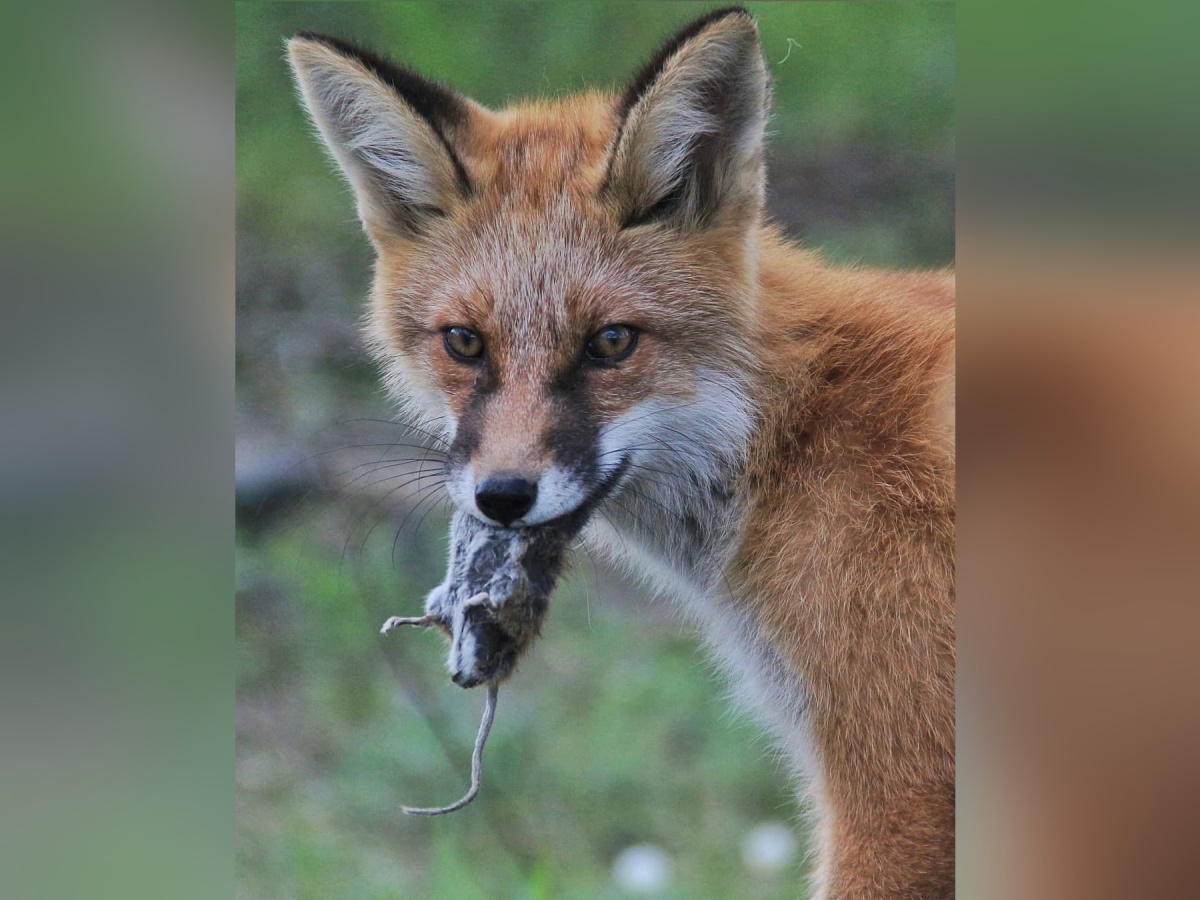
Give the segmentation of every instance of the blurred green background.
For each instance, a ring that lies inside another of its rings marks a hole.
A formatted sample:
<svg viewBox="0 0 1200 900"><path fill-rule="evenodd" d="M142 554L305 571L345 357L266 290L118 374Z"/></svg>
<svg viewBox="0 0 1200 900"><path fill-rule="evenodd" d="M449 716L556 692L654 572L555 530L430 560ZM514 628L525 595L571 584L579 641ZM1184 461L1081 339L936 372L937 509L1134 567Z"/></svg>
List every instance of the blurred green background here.
<svg viewBox="0 0 1200 900"><path fill-rule="evenodd" d="M626 896L637 887L613 865L630 846L651 845L669 868L654 895L681 898L795 898L806 841L798 810L767 740L731 705L691 631L665 602L650 601L622 577L584 556L555 597L544 636L502 695L486 757L484 793L472 808L441 820L405 817L397 805L447 803L462 792L483 696L450 685L438 637L414 632L381 639L377 627L387 615L416 613L426 591L442 578L446 509L414 443L378 389L356 333L371 262L348 192L311 134L288 81L282 40L299 29L314 29L357 39L494 107L523 96L556 94L599 84L618 87L675 28L714 5L700 3L241 3L237 7L238 698L237 702L238 896L245 898L602 898ZM793 236L836 260L900 266L942 266L954 261L954 8L950 3L752 3L775 84L768 210ZM786 861L787 842L769 843L760 827L785 822L799 843L788 865L770 864L764 846Z"/></svg>

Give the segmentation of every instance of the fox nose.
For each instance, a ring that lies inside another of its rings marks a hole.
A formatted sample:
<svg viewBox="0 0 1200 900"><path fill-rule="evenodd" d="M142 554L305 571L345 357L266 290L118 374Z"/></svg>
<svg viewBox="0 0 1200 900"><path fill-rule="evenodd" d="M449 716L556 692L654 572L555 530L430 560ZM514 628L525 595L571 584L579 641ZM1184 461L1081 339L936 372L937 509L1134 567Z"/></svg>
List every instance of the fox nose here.
<svg viewBox="0 0 1200 900"><path fill-rule="evenodd" d="M492 476L487 478L476 487L475 494L476 505L486 516L506 526L527 513L534 505L537 495L537 484L523 477L505 476Z"/></svg>

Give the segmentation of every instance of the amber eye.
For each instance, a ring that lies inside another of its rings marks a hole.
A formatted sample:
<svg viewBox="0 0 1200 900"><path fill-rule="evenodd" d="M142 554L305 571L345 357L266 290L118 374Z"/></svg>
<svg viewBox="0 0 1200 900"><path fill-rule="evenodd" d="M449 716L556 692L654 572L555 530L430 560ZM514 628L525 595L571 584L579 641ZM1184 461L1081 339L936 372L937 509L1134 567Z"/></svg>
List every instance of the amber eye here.
<svg viewBox="0 0 1200 900"><path fill-rule="evenodd" d="M587 342L586 351L589 358L606 362L615 362L626 358L632 351L637 341L637 332L629 326L616 324L606 326L594 334Z"/></svg>
<svg viewBox="0 0 1200 900"><path fill-rule="evenodd" d="M466 361L478 359L483 355L484 345L482 338L475 332L465 327L455 326L444 330L444 342L448 352L452 357Z"/></svg>

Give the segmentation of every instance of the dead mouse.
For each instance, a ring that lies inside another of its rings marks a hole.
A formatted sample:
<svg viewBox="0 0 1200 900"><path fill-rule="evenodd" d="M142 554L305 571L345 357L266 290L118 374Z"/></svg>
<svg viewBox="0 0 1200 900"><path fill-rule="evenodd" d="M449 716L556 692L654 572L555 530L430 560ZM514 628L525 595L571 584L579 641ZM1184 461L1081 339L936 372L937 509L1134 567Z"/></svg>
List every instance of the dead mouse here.
<svg viewBox="0 0 1200 900"><path fill-rule="evenodd" d="M468 513L456 512L451 520L449 561L446 580L427 595L423 617L391 617L381 627L384 635L403 625L440 628L449 638L448 666L452 680L463 688L488 685L485 709L473 754L471 787L465 796L451 806L431 808L401 807L406 813L435 816L461 809L475 798L480 788L482 751L493 721L499 684L509 676L540 633L551 594L564 567L567 550L586 522L586 511L579 510L556 521L535 527L507 528L488 524Z"/></svg>

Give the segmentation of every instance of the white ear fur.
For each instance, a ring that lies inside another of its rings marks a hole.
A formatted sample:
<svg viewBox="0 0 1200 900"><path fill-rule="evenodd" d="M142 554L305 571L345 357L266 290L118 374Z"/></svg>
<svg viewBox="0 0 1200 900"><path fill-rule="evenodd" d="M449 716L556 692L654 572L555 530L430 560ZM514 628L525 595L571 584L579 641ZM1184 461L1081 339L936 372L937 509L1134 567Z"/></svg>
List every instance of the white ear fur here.
<svg viewBox="0 0 1200 900"><path fill-rule="evenodd" d="M699 21L683 31L644 69L623 98L624 117L609 166L606 188L616 197L626 226L664 218L684 227L699 227L735 210L756 212L761 206L763 190L762 144L769 99L769 84L754 20L742 10L729 10Z"/></svg>
<svg viewBox="0 0 1200 900"><path fill-rule="evenodd" d="M288 55L302 99L324 142L354 190L360 217L368 229L398 227L403 231L416 231L425 218L442 213L463 194L463 174L442 133L361 61L319 40L298 36L288 41Z"/></svg>

